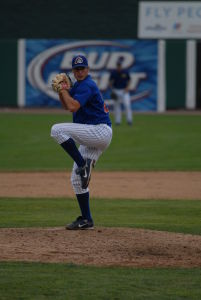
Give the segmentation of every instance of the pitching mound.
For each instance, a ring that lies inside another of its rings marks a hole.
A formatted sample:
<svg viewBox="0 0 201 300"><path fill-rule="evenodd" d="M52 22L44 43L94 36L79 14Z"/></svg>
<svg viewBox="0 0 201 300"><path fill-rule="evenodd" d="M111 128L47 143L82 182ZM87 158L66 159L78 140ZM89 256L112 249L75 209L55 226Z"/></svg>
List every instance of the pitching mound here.
<svg viewBox="0 0 201 300"><path fill-rule="evenodd" d="M70 263L101 266L121 266L144 267L201 267L201 236L197 236L154 231L149 230L121 228L105 228L101 227L93 230L83 231L68 231L63 228L34 228L12 229L0 229L0 261L24 261L66 263Z"/></svg>
<svg viewBox="0 0 201 300"><path fill-rule="evenodd" d="M63 228L25 228L17 229L12 228L8 229L0 229L0 261L26 261L49 262L59 262L103 266L159 267L201 267L201 236L197 236L138 229L124 228L96 228L95 230L83 231L68 231ZM90 185L91 197L116 198L145 199L201 199L201 172L99 172L93 172L92 179ZM64 172L56 173L58 172L44 173L0 173L0 180L1 184L0 195L2 197L75 197L70 184L70 173Z"/></svg>

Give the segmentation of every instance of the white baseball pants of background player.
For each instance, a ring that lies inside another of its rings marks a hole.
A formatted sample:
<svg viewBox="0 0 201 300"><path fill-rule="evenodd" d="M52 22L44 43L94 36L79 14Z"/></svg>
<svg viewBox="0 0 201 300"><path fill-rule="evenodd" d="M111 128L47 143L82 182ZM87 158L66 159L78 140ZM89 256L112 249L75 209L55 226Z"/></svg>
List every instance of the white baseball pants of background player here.
<svg viewBox="0 0 201 300"><path fill-rule="evenodd" d="M129 92L126 92L122 89L113 89L114 93L117 95L117 99L115 100L114 101L114 108L115 122L116 124L120 124L122 120L122 110L121 105L122 103L125 109L127 124L132 124L132 116L131 101Z"/></svg>
<svg viewBox="0 0 201 300"><path fill-rule="evenodd" d="M73 123L59 123L61 124L56 124L52 126L51 131L51 136L60 144L61 144L71 138L75 141L75 143L79 144L79 150L84 159L88 158L94 160L96 163L101 154L106 150L110 143L112 138L112 128L105 124L92 125ZM71 181L75 194L81 194L85 193L89 191L89 189L82 189L81 184L81 180L80 175L76 174L77 165L74 161L71 177Z"/></svg>

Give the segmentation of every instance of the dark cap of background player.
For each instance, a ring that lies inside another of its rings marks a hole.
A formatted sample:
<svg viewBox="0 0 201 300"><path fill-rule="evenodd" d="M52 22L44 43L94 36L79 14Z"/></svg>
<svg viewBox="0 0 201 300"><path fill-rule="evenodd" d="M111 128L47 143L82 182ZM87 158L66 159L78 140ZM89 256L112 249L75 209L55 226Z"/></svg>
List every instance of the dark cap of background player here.
<svg viewBox="0 0 201 300"><path fill-rule="evenodd" d="M117 66L121 66L123 62L124 57L123 59L123 57L119 57L119 59L117 61Z"/></svg>

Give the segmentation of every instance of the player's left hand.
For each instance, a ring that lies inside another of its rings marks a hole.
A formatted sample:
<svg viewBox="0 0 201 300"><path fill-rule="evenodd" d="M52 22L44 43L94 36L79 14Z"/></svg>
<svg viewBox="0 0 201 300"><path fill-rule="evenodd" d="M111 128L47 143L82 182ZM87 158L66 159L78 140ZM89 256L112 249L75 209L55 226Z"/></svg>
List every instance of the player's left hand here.
<svg viewBox="0 0 201 300"><path fill-rule="evenodd" d="M68 90L72 87L72 83L71 79L68 74L63 73L59 73L61 74L58 74L53 78L52 83L52 88L55 92L59 93L63 90Z"/></svg>

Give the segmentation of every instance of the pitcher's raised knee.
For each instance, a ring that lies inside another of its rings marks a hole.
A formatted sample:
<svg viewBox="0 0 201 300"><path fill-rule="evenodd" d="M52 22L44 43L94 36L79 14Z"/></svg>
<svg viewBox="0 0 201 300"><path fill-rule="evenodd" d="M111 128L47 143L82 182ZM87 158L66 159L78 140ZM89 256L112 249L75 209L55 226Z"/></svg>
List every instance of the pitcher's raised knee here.
<svg viewBox="0 0 201 300"><path fill-rule="evenodd" d="M60 131L58 125L56 124L52 126L51 131L51 137L55 138L56 140L56 138L59 134Z"/></svg>

